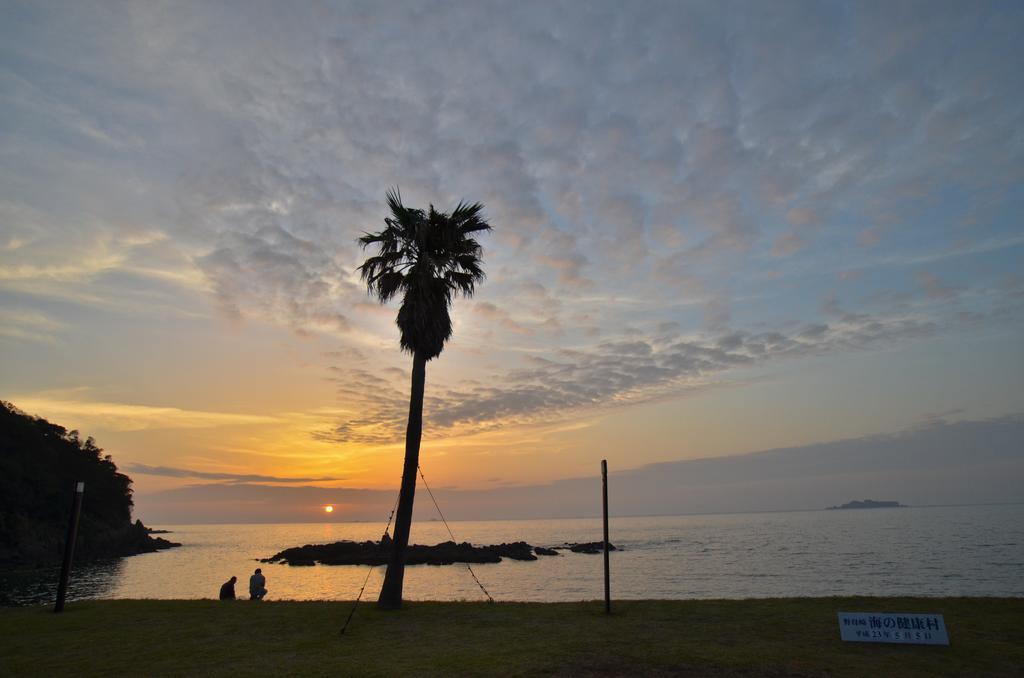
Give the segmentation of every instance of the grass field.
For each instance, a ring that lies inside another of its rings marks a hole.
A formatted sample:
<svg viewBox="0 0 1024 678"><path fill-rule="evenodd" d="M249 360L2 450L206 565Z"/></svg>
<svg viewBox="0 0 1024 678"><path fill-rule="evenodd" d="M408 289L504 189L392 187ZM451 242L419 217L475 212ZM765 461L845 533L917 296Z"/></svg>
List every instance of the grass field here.
<svg viewBox="0 0 1024 678"><path fill-rule="evenodd" d="M602 602L561 604L431 602L409 603L399 612L379 612L372 603L361 605L345 637L337 633L352 606L343 602L92 601L71 603L61 616L45 608L0 608L0 676L41 675L278 675L384 676L388 675L671 676L1024 676L1024 599L958 598L800 598L732 601L649 601L615 602L612 616L604 615ZM950 647L842 643L838 638L837 611L927 612L944 614L951 640Z"/></svg>

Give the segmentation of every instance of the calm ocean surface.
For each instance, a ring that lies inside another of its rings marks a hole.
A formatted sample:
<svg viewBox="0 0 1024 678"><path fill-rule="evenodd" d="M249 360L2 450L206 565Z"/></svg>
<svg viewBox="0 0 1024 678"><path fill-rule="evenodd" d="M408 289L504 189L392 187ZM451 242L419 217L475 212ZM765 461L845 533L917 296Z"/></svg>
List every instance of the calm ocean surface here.
<svg viewBox="0 0 1024 678"><path fill-rule="evenodd" d="M624 550L611 553L612 595L620 599L664 598L669 599L847 595L1024 596L1024 505L1003 505L659 517L616 518L611 521L610 540ZM366 575L367 566L292 567L254 562L290 546L334 541L378 539L384 525L364 523L318 523L314 524L158 526L173 531L168 537L183 547L75 569L69 598L216 598L220 584L233 575L239 576L238 593L247 598L247 579L255 567L263 567L270 599L354 599ZM482 582L497 601L570 601L602 598L602 556L567 553L561 556L472 566ZM600 519L457 522L450 523L457 540L487 545L521 540L544 546L601 539ZM406 599L477 600L484 597L464 565L407 567L405 591ZM57 572L43 577L2 578L4 604L26 604L53 601ZM412 543L433 544L449 539L442 523L424 522L413 525ZM374 601L385 569L379 566L371 575L365 598Z"/></svg>

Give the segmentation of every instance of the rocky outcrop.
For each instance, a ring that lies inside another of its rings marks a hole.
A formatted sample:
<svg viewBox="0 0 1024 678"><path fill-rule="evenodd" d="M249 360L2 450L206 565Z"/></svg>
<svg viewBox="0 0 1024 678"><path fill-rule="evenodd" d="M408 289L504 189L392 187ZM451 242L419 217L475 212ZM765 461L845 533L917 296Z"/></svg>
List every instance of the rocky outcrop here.
<svg viewBox="0 0 1024 678"><path fill-rule="evenodd" d="M408 545L405 554L405 564L410 565L426 564L433 565L445 565L455 563L498 563L504 558L525 561L537 560L533 546L524 542L505 543L497 545L475 546L467 542L459 543L448 541L433 546L419 545ZM387 563L391 542L390 538L381 542L367 541L363 542L343 541L318 545L307 545L286 549L260 562L281 563L296 566L319 564L330 565L382 565Z"/></svg>
<svg viewBox="0 0 1024 678"><path fill-rule="evenodd" d="M74 489L80 483L85 483L74 555L75 564L161 550L179 545L165 539L150 537L150 530L137 520L131 521L132 501L131 479L122 473L90 436L82 440L79 433L22 412L8 402L0 401L0 551L0 570L33 569L59 564L63 556Z"/></svg>
<svg viewBox="0 0 1024 678"><path fill-rule="evenodd" d="M603 552L603 542L569 543L551 548L536 547L522 541L484 546L475 546L467 542L446 541L432 546L422 545L408 545L404 559L407 565L446 565L456 563L498 563L504 558L523 561L536 561L538 556L561 556L560 549L577 553L594 554ZM386 534L382 541L340 541L328 544L308 545L286 549L259 562L285 564L293 566L332 565L383 565L387 563L392 541ZM614 545L609 544L609 551L617 550Z"/></svg>
<svg viewBox="0 0 1024 678"><path fill-rule="evenodd" d="M589 542L585 543L567 543L562 546L554 547L556 549L569 550L576 553L592 554L603 553L603 542ZM614 545L609 542L608 547L610 551L618 550Z"/></svg>
<svg viewBox="0 0 1024 678"><path fill-rule="evenodd" d="M118 550L118 555L133 555L158 551L181 546L180 543L173 542L161 537L151 535L170 533L165 530L153 530L145 527L139 519L128 530Z"/></svg>

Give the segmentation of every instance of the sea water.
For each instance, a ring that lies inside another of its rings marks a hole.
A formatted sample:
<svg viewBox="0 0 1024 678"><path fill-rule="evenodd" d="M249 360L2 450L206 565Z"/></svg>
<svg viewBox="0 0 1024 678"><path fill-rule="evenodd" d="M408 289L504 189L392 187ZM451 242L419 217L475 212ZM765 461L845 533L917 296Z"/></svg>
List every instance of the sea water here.
<svg viewBox="0 0 1024 678"><path fill-rule="evenodd" d="M620 549L610 556L612 596L619 599L666 599L857 595L884 596L1024 596L1024 504L989 506L924 507L718 515L611 518L610 541ZM383 575L384 567L334 566L295 567L257 562L288 547L337 541L379 539L383 524L328 522L308 524L159 525L173 533L163 536L183 544L180 548L74 568L68 600L91 598L215 599L221 584L234 574L239 597L247 597L247 580L256 567L263 567L270 599L353 600L366 580L366 599L375 600ZM511 561L471 566L483 586L497 601L572 601L603 597L602 556L564 552L529 562ZM600 518L450 522L455 539L484 545L523 540L540 547L601 540ZM481 600L486 598L463 563L446 566L412 565L405 572L406 599ZM5 604L45 603L54 600L56 570L0 576L0 600ZM418 522L413 525L411 543L432 544L451 539L443 522Z"/></svg>

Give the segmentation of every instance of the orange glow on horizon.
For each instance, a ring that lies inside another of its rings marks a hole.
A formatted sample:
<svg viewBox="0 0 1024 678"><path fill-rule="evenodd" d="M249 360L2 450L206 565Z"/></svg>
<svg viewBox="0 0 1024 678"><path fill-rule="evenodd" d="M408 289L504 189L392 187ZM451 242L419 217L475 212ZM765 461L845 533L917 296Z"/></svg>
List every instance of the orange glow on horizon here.
<svg viewBox="0 0 1024 678"><path fill-rule="evenodd" d="M329 513L333 513L334 509L333 505L327 505L324 507L324 511L329 514Z"/></svg>

